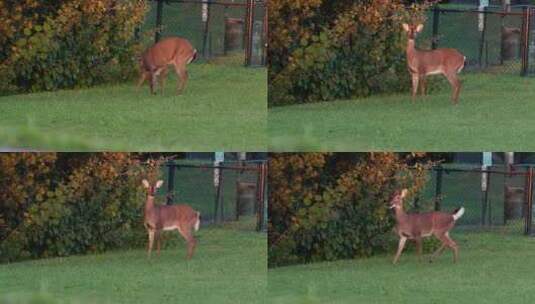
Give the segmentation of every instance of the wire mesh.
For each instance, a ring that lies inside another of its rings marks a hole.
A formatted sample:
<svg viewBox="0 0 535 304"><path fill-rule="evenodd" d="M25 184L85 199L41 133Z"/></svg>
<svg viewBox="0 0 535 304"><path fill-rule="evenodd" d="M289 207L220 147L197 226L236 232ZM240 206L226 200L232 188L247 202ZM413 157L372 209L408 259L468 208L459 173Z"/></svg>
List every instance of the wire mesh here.
<svg viewBox="0 0 535 304"><path fill-rule="evenodd" d="M480 13L472 9L453 9L437 8L438 14L431 9L428 13L427 23L422 34L418 40L418 44L421 48L430 49L433 39L439 48L454 48L460 51L466 58L466 70L494 73L520 75L522 71L521 49L522 45L522 28L523 16L521 7L513 7L509 13L498 11L499 7L487 7L484 12ZM433 36L433 25L435 21L438 25L435 36ZM438 21L433 19L438 17Z"/></svg>
<svg viewBox="0 0 535 304"><path fill-rule="evenodd" d="M535 8L529 8L528 23L528 27L529 31L527 37L528 35L528 41L527 45L528 49L527 56L527 75L535 75Z"/></svg>
<svg viewBox="0 0 535 304"><path fill-rule="evenodd" d="M256 0L254 8L251 41L251 59L249 64L255 66L261 66L266 64L267 48L267 12L264 1L260 1Z"/></svg>
<svg viewBox="0 0 535 304"><path fill-rule="evenodd" d="M226 167L238 167L236 162L225 162L220 164L219 173L221 177L217 179L213 162L199 161L181 161L166 165L161 168L164 184L156 193L158 201L162 204L169 202L173 204L187 204L196 210L200 212L203 224L209 224L221 221L243 220L252 224L254 230L258 224L256 219L252 220L257 214L257 189L262 186L258 183L260 171L258 163L243 163L239 165L249 170L230 169ZM255 188L250 190L245 195L238 196L238 186L245 183ZM218 187L215 180L221 181L219 201L216 209ZM169 187L168 183L172 180L173 184ZM170 176L174 169L174 177Z"/></svg>
<svg viewBox="0 0 535 304"><path fill-rule="evenodd" d="M521 234L525 232L526 226L526 217L529 216L529 220L533 221L533 214L527 215L527 204L531 202L526 195L527 167L516 167L510 175L505 171L503 166L494 166L487 169L488 173L486 177L487 191L483 191L482 185L483 173L480 166L447 166L430 171L429 178L419 198L417 198L413 208L420 211L428 211L436 208L442 211L451 212L460 207L465 207L465 214L456 222L459 229L475 230L482 229L495 229L508 233Z"/></svg>
<svg viewBox="0 0 535 304"><path fill-rule="evenodd" d="M250 65L265 65L265 45L267 37L264 18L266 13L265 1L255 0L252 27L252 39L247 40L247 0L239 0L210 1L206 0L172 0L162 2L161 27L158 28L157 19L158 1L151 1L142 30L149 33L159 31L160 37L179 36L189 40L198 51L199 56L207 58L235 53L245 55L247 43L251 44L251 56ZM149 45L155 41L145 38L145 44Z"/></svg>

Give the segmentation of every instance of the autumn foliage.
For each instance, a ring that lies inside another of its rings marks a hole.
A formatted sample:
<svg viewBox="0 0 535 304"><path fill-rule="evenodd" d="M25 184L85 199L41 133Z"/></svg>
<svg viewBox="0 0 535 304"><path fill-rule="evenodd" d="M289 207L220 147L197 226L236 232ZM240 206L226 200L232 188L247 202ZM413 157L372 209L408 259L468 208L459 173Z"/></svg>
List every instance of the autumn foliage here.
<svg viewBox="0 0 535 304"><path fill-rule="evenodd" d="M316 0L272 0L268 2L270 35L269 42L269 102L270 106L354 97L367 96L373 93L398 91L409 87L404 48L406 43L401 24L411 18L422 18L424 9L428 4L414 5L408 10L401 0L370 0L362 1L346 0L338 1Z"/></svg>
<svg viewBox="0 0 535 304"><path fill-rule="evenodd" d="M140 50L139 42L135 36L135 30L143 21L149 4L140 0L132 1L102 0L87 1L81 0L52 1L30 0L14 1L0 1L0 66L0 94L80 87L92 85L130 77L136 68L137 56Z"/></svg>
<svg viewBox="0 0 535 304"><path fill-rule="evenodd" d="M427 162L419 160L420 155L411 154L403 155L391 153L291 153L289 154L271 154L269 162L269 234L268 243L269 255L268 260L269 266L366 256L385 250L394 222L392 214L388 208L388 203L394 191L403 187L409 189L414 193L423 187L426 180L426 172Z"/></svg>
<svg viewBox="0 0 535 304"><path fill-rule="evenodd" d="M102 251L134 242L136 229L142 229L142 219L143 191L141 187L141 179L147 175L146 168L134 157L127 153L5 153L0 156L0 261L11 261L29 258L60 256Z"/></svg>

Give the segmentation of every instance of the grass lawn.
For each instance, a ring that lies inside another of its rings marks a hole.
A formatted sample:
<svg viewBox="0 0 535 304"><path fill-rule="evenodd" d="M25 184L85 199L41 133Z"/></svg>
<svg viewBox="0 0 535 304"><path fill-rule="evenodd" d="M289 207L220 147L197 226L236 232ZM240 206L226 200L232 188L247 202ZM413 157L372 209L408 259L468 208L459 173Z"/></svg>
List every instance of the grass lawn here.
<svg viewBox="0 0 535 304"><path fill-rule="evenodd" d="M270 303L406 303L414 304L447 303L467 304L488 303L529 303L535 301L535 286L532 279L535 266L535 259L531 258L535 249L535 239L529 237L482 233L458 233L453 232L452 236L460 246L460 262L453 265L451 251L447 251L434 263L418 262L414 252L405 252L401 257L399 264L395 266L390 263L394 254L366 259L337 261L272 269L268 271L268 297Z"/></svg>
<svg viewBox="0 0 535 304"><path fill-rule="evenodd" d="M412 151L500 151L510 150L521 151L535 150L533 119L535 111L535 79L511 75L484 73L467 73L460 76L464 86L458 106L452 106L450 99L450 88L445 82L441 82L441 89L412 103L409 93L379 96L358 99L271 108L268 112L268 124L269 150L276 151L375 151L381 150Z"/></svg>
<svg viewBox="0 0 535 304"><path fill-rule="evenodd" d="M169 77L164 95L150 95L147 84L137 93L133 82L117 85L108 85L87 89L50 92L0 97L0 148L4 150L11 148L64 151L71 150L186 151L212 151L216 150L235 151L258 151L266 149L265 127L267 90L265 68L244 68L241 55L204 63L194 63L189 66L190 79L183 95L175 96L175 77Z"/></svg>
<svg viewBox="0 0 535 304"><path fill-rule="evenodd" d="M174 231L173 240L158 258L155 254L151 260L147 260L145 251L140 249L111 252L102 254L47 259L0 265L0 303L185 303L261 303L265 297L266 289L266 234L254 232L249 222L245 225L235 223L223 228L211 227L203 228L197 233L198 243L196 254L191 261L185 261L185 246Z"/></svg>

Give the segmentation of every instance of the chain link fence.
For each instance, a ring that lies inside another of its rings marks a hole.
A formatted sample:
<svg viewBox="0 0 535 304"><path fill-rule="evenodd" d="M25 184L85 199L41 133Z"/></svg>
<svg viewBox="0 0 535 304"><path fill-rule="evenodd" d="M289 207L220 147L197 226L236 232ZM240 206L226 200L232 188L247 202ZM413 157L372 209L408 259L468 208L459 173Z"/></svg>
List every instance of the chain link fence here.
<svg viewBox="0 0 535 304"><path fill-rule="evenodd" d="M265 231L267 222L266 183L267 166L264 161L222 162L216 165L212 162L200 161L170 161L161 168L164 181L164 186L158 190L156 197L160 204L187 204L196 210L200 211L203 224L209 224L233 221L246 221L251 224L251 228L260 231Z"/></svg>
<svg viewBox="0 0 535 304"><path fill-rule="evenodd" d="M473 230L488 229L498 230L505 233L526 234L532 234L532 226L534 215L532 206L533 194L533 168L528 166L513 166L510 171L502 166L492 166L484 169L480 166L445 165L433 168L430 172L430 177L424 189L413 203L413 209L420 211L441 210L447 212L453 212L456 208L465 207L465 214L458 220L457 227L461 229Z"/></svg>
<svg viewBox="0 0 535 304"><path fill-rule="evenodd" d="M244 56L245 64L249 66L264 66L266 59L267 35L267 21L266 2L257 0L152 0L150 4L151 9L148 13L142 31L154 33L154 38L145 42L150 44L164 37L171 36L178 36L188 39L197 50L202 58L207 59L223 55L240 54Z"/></svg>
<svg viewBox="0 0 535 304"><path fill-rule="evenodd" d="M500 6L489 6L480 11L476 9L456 8L445 8L437 6L428 12L426 25L423 32L419 37L418 45L425 49L448 47L458 49L466 58L466 70L503 74L522 75L526 73L522 61L525 43L523 38L526 6L511 7L510 12L504 12Z"/></svg>

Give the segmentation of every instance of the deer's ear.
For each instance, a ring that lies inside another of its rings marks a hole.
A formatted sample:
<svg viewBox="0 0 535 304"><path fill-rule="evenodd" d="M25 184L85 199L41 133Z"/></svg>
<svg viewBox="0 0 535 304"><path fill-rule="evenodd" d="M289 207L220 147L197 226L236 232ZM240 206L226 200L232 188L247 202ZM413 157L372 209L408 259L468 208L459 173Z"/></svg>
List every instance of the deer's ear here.
<svg viewBox="0 0 535 304"><path fill-rule="evenodd" d="M403 22L402 27L405 32L409 32L409 25L405 23L404 24Z"/></svg>
<svg viewBox="0 0 535 304"><path fill-rule="evenodd" d="M155 187L158 188L162 186L163 182L163 180L158 180Z"/></svg>
<svg viewBox="0 0 535 304"><path fill-rule="evenodd" d="M401 198L403 198L407 195L408 191L407 189L404 189L402 190L400 196L401 194Z"/></svg>
<svg viewBox="0 0 535 304"><path fill-rule="evenodd" d="M142 183L145 188L149 188L150 187L149 183L145 178L144 180L143 178Z"/></svg>
<svg viewBox="0 0 535 304"><path fill-rule="evenodd" d="M423 24L418 24L416 28L416 32L418 33L422 31L423 27Z"/></svg>

